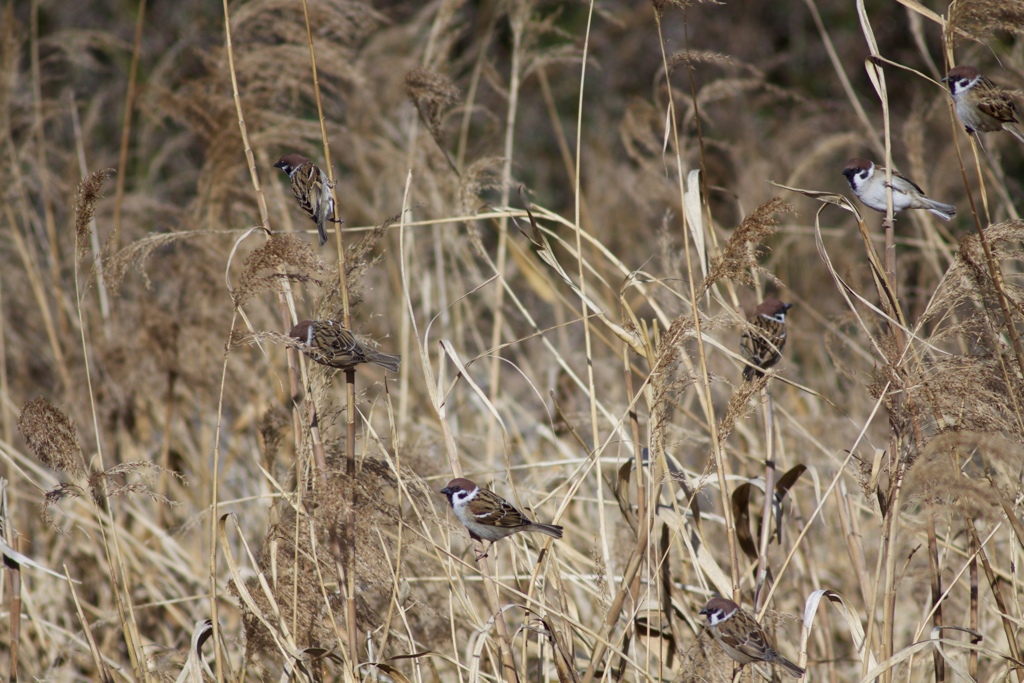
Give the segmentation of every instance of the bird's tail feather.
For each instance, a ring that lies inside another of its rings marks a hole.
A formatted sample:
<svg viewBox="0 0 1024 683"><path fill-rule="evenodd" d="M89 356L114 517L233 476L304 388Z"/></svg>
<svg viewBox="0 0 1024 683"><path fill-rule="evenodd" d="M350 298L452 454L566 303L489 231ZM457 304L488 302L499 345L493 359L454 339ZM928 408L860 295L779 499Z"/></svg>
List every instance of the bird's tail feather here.
<svg viewBox="0 0 1024 683"><path fill-rule="evenodd" d="M401 355L395 355L378 352L374 352L367 357L368 362L375 364L393 373L398 373L401 360Z"/></svg>
<svg viewBox="0 0 1024 683"><path fill-rule="evenodd" d="M787 669L792 674L798 678L803 677L805 670L794 663L783 657L779 656L773 662Z"/></svg>
<svg viewBox="0 0 1024 683"><path fill-rule="evenodd" d="M934 200L929 199L928 202L927 210L932 213L947 221L951 220L956 214L956 210L954 205L942 203Z"/></svg>
<svg viewBox="0 0 1024 683"><path fill-rule="evenodd" d="M557 525L553 525L537 523L533 523L531 530L549 535L557 539L562 538L563 534L563 527Z"/></svg>
<svg viewBox="0 0 1024 683"><path fill-rule="evenodd" d="M1003 128L1013 134L1016 138L1022 142L1024 142L1024 130L1019 123L1004 123Z"/></svg>

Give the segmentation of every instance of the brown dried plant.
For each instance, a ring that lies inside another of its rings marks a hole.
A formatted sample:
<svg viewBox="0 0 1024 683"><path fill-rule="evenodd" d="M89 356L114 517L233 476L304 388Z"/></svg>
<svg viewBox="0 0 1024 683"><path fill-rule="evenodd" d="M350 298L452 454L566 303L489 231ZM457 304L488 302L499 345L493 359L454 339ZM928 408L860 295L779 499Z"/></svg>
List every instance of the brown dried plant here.
<svg viewBox="0 0 1024 683"><path fill-rule="evenodd" d="M981 43L997 32L1024 32L1024 2L1020 0L954 0L949 8L948 30L954 41L959 43L964 34Z"/></svg>
<svg viewBox="0 0 1024 683"><path fill-rule="evenodd" d="M319 257L308 242L290 234L275 234L254 250L244 261L242 274L237 287L233 293L235 304L239 306L249 299L261 293L269 291L278 291L283 282L320 284L314 277L327 271L328 267Z"/></svg>
<svg viewBox="0 0 1024 683"><path fill-rule="evenodd" d="M100 193L103 183L116 172L114 168L106 168L94 172L81 181L75 203L75 229L76 259L80 262L84 259L90 248L90 237L92 233L92 223L95 212L95 205L101 197Z"/></svg>
<svg viewBox="0 0 1024 683"><path fill-rule="evenodd" d="M24 404L19 420L19 429L36 457L44 465L55 472L67 474L75 484L84 485L87 475L83 452L74 423L59 409L43 397L37 397Z"/></svg>
<svg viewBox="0 0 1024 683"><path fill-rule="evenodd" d="M742 224L732 231L719 256L714 257L711 261L708 274L701 285L700 296L716 282L722 279L730 279L738 283L752 285L754 281L754 274L760 270L760 262L766 250L764 242L779 230L780 214L794 212L793 207L778 196L759 206L742 220Z"/></svg>
<svg viewBox="0 0 1024 683"><path fill-rule="evenodd" d="M51 470L67 475L72 481L60 483L44 493L43 517L52 528L63 533L54 521L52 509L68 498L90 496L95 505L102 508L109 498L142 494L162 504L174 505L173 501L154 490L145 478L149 470L159 475L167 472L156 463L144 462L125 463L109 467L105 470L88 472L75 426L66 414L44 398L38 397L25 404L19 419L19 428L37 459ZM182 481L181 476L171 473Z"/></svg>
<svg viewBox="0 0 1024 683"><path fill-rule="evenodd" d="M454 164L447 150L442 128L444 115L459 101L460 94L458 89L451 80L443 75L424 67L420 67L408 73L405 79L406 91L418 110L421 118L438 147L450 162Z"/></svg>

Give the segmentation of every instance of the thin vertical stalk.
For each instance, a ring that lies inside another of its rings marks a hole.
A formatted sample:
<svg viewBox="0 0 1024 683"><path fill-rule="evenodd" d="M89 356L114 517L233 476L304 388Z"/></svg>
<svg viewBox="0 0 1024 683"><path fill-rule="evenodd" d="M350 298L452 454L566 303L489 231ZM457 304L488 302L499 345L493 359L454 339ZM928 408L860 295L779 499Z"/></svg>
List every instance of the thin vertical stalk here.
<svg viewBox="0 0 1024 683"><path fill-rule="evenodd" d="M512 42L502 167L501 194L502 206L509 206L512 178L512 167L514 156L515 128L521 82L523 39L530 20L531 4L529 0L521 0L509 9ZM499 285L495 289L492 307L494 319L490 344L495 351L491 354L489 372L489 399L494 406L499 404L501 356L500 348L505 327L504 304L505 288ZM508 213L503 211L499 223L496 259L497 274L501 278L505 277L508 248ZM488 469L495 470L496 437L500 427L497 421L491 419L488 423L484 460ZM506 460L506 474L511 475L510 464Z"/></svg>
<svg viewBox="0 0 1024 683"><path fill-rule="evenodd" d="M978 549L974 559L980 559L988 581L1000 618L1009 647L1009 652L1018 683L1024 682L1024 667L1019 664L1021 660L1020 648L1015 631L1015 623L1007 616L1011 613L1000 588L1000 580L995 573L988 558L988 554L978 537L973 522L965 515L967 519L967 529L970 535L972 545ZM972 626L977 632L978 624L978 618L976 602L976 588L972 597L972 611L971 620ZM972 675L977 681L977 662L973 661L974 669Z"/></svg>
<svg viewBox="0 0 1024 683"><path fill-rule="evenodd" d="M681 212L683 241L690 301L694 324L694 338L697 346L700 370L699 386L712 449L725 523L730 562L730 575L732 586L732 599L738 602L740 597L740 585L739 562L734 518L732 513L728 483L729 470L723 445L719 437L710 387L711 382L704 345L699 305L695 282L697 278L692 261L690 238L687 228L685 212ZM680 199L684 197L684 175L673 90L668 86L667 91L671 128L677 171L678 190ZM659 13L656 9L656 22L660 44L664 45L665 41ZM663 66L667 79L670 72L665 54L662 50Z"/></svg>
<svg viewBox="0 0 1024 683"><path fill-rule="evenodd" d="M7 353L7 321L3 305L3 291L2 284L0 284L0 420L4 441L8 443L12 442L13 427L11 410L10 389L7 371L8 358ZM9 470L8 476L18 477L13 471ZM12 223L11 228L14 232L14 224Z"/></svg>
<svg viewBox="0 0 1024 683"><path fill-rule="evenodd" d="M222 648L224 640L221 636L218 617L219 609L219 588L217 582L217 552L219 545L218 525L219 521L219 484L220 440L223 418L223 400L227 373L228 347L226 343L218 396L217 417L213 450L213 477L211 498L209 564L210 598L215 658L215 674L218 681L224 681L224 668L227 663ZM261 220L261 227L265 234L270 234L270 223L266 200L260 182L253 150L250 143L241 102L233 49L228 0L222 0L225 35L225 48L234 104L245 156ZM295 310L290 288L286 286L278 293L279 299L291 310ZM227 339L231 339L238 319L239 309L235 305ZM290 349L289 366L294 366L295 349Z"/></svg>
<svg viewBox="0 0 1024 683"><path fill-rule="evenodd" d="M110 308L108 292L105 282L102 254L95 217L90 220L90 245L93 255L93 268L96 278L96 286L101 315L104 322L103 333L108 334L107 324L110 314ZM76 150L80 176L84 178L88 175L88 170L80 122L73 91L69 91L69 98L70 115L76 143ZM116 177L121 178L124 173L118 172Z"/></svg>
<svg viewBox="0 0 1024 683"><path fill-rule="evenodd" d="M112 254L117 251L121 232L121 219L127 174L127 165L134 107L136 96L136 89L139 55L141 50L142 36L146 14L147 0L140 0L139 5L133 44L133 50L129 70L124 105L124 113L122 126L118 166L119 171L116 181L113 222L113 228L110 240L110 249Z"/></svg>
<svg viewBox="0 0 1024 683"><path fill-rule="evenodd" d="M971 533L969 540L970 567L969 571L970 591L970 607L969 611L970 627L977 633L979 626L979 589L978 556L979 547L978 540L975 535ZM973 680L978 680L978 652L972 649L969 653L968 672Z"/></svg>
<svg viewBox="0 0 1024 683"><path fill-rule="evenodd" d="M766 451L765 466L765 485L761 532L760 536L754 608L756 612L760 613L765 602L763 587L768 572L767 553L771 533L775 499L774 492L777 473L775 459L775 448L773 406L768 382L762 391L765 428L765 447Z"/></svg>
<svg viewBox="0 0 1024 683"><path fill-rule="evenodd" d="M573 228L574 232L580 294L580 317L583 323L585 355L587 362L587 380L591 428L591 439L590 448L597 449L600 442L600 435L598 423L591 322L587 304L587 280L585 276L585 260L582 245L581 209L582 205L581 170L582 136L585 101L584 94L595 0L589 0L581 61L576 132L576 149L574 173L574 215ZM604 499L604 488L600 466L594 468L599 534L605 566L612 566L606 523Z"/></svg>
<svg viewBox="0 0 1024 683"><path fill-rule="evenodd" d="M356 666L358 661L357 652L358 635L356 621L355 587L356 529L358 498L356 482L355 431L355 370L351 368L345 370L346 404L346 472L348 489L349 511L343 552L345 572L346 624L352 665ZM330 146L323 108L307 1L303 0L302 4L306 28L314 90L323 145L326 169L335 210L335 219L340 211L336 193L330 154ZM343 308L343 326L352 330L350 300L347 283L347 271L344 246L340 222L335 222L335 231L340 288ZM322 454L317 458L322 480L326 482L326 461Z"/></svg>
<svg viewBox="0 0 1024 683"><path fill-rule="evenodd" d="M451 471L454 477L461 477L463 473L456 443L448 419L448 404L441 390L446 376L445 372L446 354L441 354L440 366L436 375L433 371L427 349L420 344L419 355L426 385L432 407L437 417ZM499 634L498 645L502 671L496 673L499 679L514 683L519 680L511 647L511 640L503 613L498 602L497 586L491 574L487 562L482 562L481 570L489 605L494 615L495 627ZM406 241L407 226L406 222L412 179L411 169L406 178L399 229L399 262L403 296L412 331L412 337L419 343L419 331L410 295L409 270L406 260L408 252Z"/></svg>
<svg viewBox="0 0 1024 683"><path fill-rule="evenodd" d="M62 290L60 278L60 253L50 192L45 125L42 102L42 80L39 50L39 12L40 0L32 0L30 11L30 41L34 127L37 142L35 162L39 170L40 200L43 207L45 227L48 242L51 285L54 296L58 296ZM61 306L55 306L55 314L62 338L69 338L68 322ZM65 390L71 390L69 385Z"/></svg>
<svg viewBox="0 0 1024 683"><path fill-rule="evenodd" d="M18 679L18 659L20 642L22 601L21 596L21 578L20 565L17 561L5 554L3 558L3 564L6 571L10 598L8 611L9 617L9 641L10 645L8 658L9 664L9 670L8 679L10 683L16 683ZM19 540L14 534L9 522L6 530L8 537L7 543L15 552L19 552Z"/></svg>
<svg viewBox="0 0 1024 683"><path fill-rule="evenodd" d="M931 579L931 585L933 612L933 627L940 630L943 625L942 608L942 589L941 572L939 564L934 515L929 518L927 531L928 537L928 550ZM933 663L935 670L935 677L936 683L945 683L945 660L937 649L933 652Z"/></svg>
<svg viewBox="0 0 1024 683"><path fill-rule="evenodd" d="M895 590L896 556L899 522L899 508L901 504L900 496L904 472L898 469L895 474L888 505L889 507L882 539L884 559L883 625L882 630L882 660L886 661L891 658L895 650L894 638L895 626L895 611L896 597ZM892 667L883 672L883 683L890 683L892 679Z"/></svg>

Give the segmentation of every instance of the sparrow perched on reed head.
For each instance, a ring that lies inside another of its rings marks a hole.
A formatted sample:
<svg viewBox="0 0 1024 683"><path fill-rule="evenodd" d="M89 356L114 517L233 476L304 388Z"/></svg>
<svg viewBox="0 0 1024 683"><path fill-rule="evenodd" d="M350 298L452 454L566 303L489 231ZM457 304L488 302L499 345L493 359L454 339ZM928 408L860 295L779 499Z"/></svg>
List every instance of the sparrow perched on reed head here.
<svg viewBox="0 0 1024 683"><path fill-rule="evenodd" d="M486 540L493 543L517 532L540 532L556 538L561 538L563 534L563 526L534 523L519 510L499 496L488 490L480 487L472 481L464 478L457 478L452 480L439 492L446 495L456 517L468 530L471 537L476 540ZM490 549L490 544L487 550L476 559L485 558Z"/></svg>
<svg viewBox="0 0 1024 683"><path fill-rule="evenodd" d="M754 329L745 331L741 337L741 349L748 362L757 367L745 366L743 372L743 380L749 381L764 374L762 370L768 369L778 362L787 337L786 313L794 304L784 303L776 298L769 296L757 307L748 320Z"/></svg>
<svg viewBox="0 0 1024 683"><path fill-rule="evenodd" d="M366 347L356 340L352 333L334 320L305 320L300 322L290 331L289 336L299 340L304 344L301 349L304 353L317 363L345 370L352 368L359 364L369 362L394 373L398 372L401 359L398 355L385 354Z"/></svg>
<svg viewBox="0 0 1024 683"><path fill-rule="evenodd" d="M957 115L969 133L1007 130L1024 143L1024 131L1019 120L1020 111L1010 95L1000 90L988 79L981 75L975 67L967 65L961 65L951 69L943 80L947 85L954 101Z"/></svg>
<svg viewBox="0 0 1024 683"><path fill-rule="evenodd" d="M730 657L742 666L754 662L763 662L782 666L798 678L804 676L805 670L778 654L764 630L757 622L751 614L742 609L734 601L721 597L716 597L711 599L699 613L707 618L709 630L722 648Z"/></svg>
<svg viewBox="0 0 1024 683"><path fill-rule="evenodd" d="M343 222L335 217L335 209L331 186L327 174L306 157L296 153L284 155L273 166L282 169L289 177L292 190L300 206L317 226L319 242L321 246L327 243L328 237L326 229L326 222Z"/></svg>
<svg viewBox="0 0 1024 683"><path fill-rule="evenodd" d="M848 161L843 172L855 194L866 206L882 213L886 212L886 196L885 169L868 160L856 158ZM951 220L956 214L955 206L927 198L922 189L910 180L894 170L892 174L892 197L894 213L907 209L925 209L945 220Z"/></svg>

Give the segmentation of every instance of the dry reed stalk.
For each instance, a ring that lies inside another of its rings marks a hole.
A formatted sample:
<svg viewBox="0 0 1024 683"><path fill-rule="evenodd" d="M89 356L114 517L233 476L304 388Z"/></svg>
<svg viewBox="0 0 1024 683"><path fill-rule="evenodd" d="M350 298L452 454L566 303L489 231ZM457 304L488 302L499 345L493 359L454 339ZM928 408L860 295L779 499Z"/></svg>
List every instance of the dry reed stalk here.
<svg viewBox="0 0 1024 683"><path fill-rule="evenodd" d="M581 219L582 191L580 182L585 103L584 96L590 45L590 38L595 5L594 0L587 2L587 17L583 35L583 44L579 78L574 177L573 194L574 216L572 224L574 234L577 263L577 285L579 289L580 311L584 333L584 353L587 365L587 386L589 402L591 434L590 446L596 449L601 440L599 429L594 368L595 361L590 320L588 313L588 281L585 274ZM611 566L611 554L608 543L607 521L605 513L604 494L599 466L595 471L595 476L598 510L599 538L605 566ZM599 458L603 450L597 450L594 456ZM585 675L584 682L589 683Z"/></svg>
<svg viewBox="0 0 1024 683"><path fill-rule="evenodd" d="M699 361L700 377L698 396L700 397L711 444L725 521L730 563L730 575L732 583L732 599L738 602L740 598L740 571L734 521L729 503L730 496L727 481L729 471L724 451L724 446L719 439L711 393L711 384L701 326L700 304L696 291L696 273L693 267L689 240L684 219L682 228L683 248L689 287L689 301L692 314ZM684 194L680 138L675 116L676 106L670 89L669 100L671 115L671 133L678 172L677 179L679 198L682 203ZM655 15L663 64L667 79L670 72L664 47L660 14L656 9ZM700 253L698 257L705 260L706 254ZM693 230L699 230L701 226L693 226Z"/></svg>
<svg viewBox="0 0 1024 683"><path fill-rule="evenodd" d="M757 570L755 590L754 610L759 613L765 604L762 589L770 569L767 562L767 555L769 540L772 534L775 497L776 468L775 459L775 437L774 414L768 382L761 391L765 429L765 485L760 537L758 547Z"/></svg>
<svg viewBox="0 0 1024 683"><path fill-rule="evenodd" d="M13 434L13 427L10 394L10 387L7 369L8 357L7 332L7 322L5 316L0 315L0 424L3 430L3 439L10 444ZM0 311L3 311L3 289L0 285Z"/></svg>
<svg viewBox="0 0 1024 683"><path fill-rule="evenodd" d="M441 363L436 380L425 343L420 345L420 359L428 390L431 394L431 400L445 444L445 450L453 477L457 478L462 476L462 468L458 453L458 449L447 419L447 399L439 390L445 377L445 354L441 354ZM488 601L499 637L498 645L501 670L497 673L501 679L513 683L518 680L518 674L512 655L510 635L504 619L504 611L499 607L497 586L490 574L489 566L485 559L478 561L482 573ZM405 218L407 213L412 174L410 169L406 182L399 228L400 232L399 247L402 280L404 296L412 326L413 335L419 343L418 327L415 321L415 313L411 298L406 264L405 233Z"/></svg>
<svg viewBox="0 0 1024 683"><path fill-rule="evenodd" d="M989 587L996 602L1001 623L1009 646L1010 656L1015 663L1013 667L1018 683L1024 682L1024 664L1022 664L1020 649L1016 636L1017 629L1014 621L1011 617L1000 587L1000 583L992 567L984 546L978 538L976 530L972 521L968 519L967 528L972 544L977 549L976 557L980 559L988 581ZM976 590L972 590L972 627L977 632L978 624ZM977 669L976 652L972 664L972 676L977 677Z"/></svg>
<svg viewBox="0 0 1024 683"><path fill-rule="evenodd" d="M102 654L96 644L87 618L84 612L72 579L66 565L63 566L64 572L75 607L76 613L96 669L96 674L103 683L113 683L114 679L104 663Z"/></svg>
<svg viewBox="0 0 1024 683"><path fill-rule="evenodd" d="M121 230L121 220L127 176L129 148L131 137L133 115L136 104L136 93L139 58L146 15L147 0L140 0L137 10L137 15L131 60L128 71L127 86L124 98L124 109L117 169L121 170L116 179L112 231L108 241L108 249L115 254L119 249Z"/></svg>
<svg viewBox="0 0 1024 683"><path fill-rule="evenodd" d="M227 363L229 352L226 347L223 361L219 393L214 446L210 536L209 570L211 610L215 658L215 671L218 681L223 680L225 663L221 647L222 641L218 614L219 592L217 582L217 556L219 535L217 531L219 500L220 434L222 422L223 395L227 374ZM235 68L228 1L222 3L224 17L225 47L232 86L232 96L250 176L256 198L263 231L269 235L270 223L265 197L261 187L254 156L248 137ZM290 310L295 311L290 289L285 287L278 291L279 300ZM232 339L241 306L235 305L227 339ZM292 349L288 352L290 377L294 376L296 350ZM313 450L322 457L322 450ZM344 268L341 267L342 278L344 282ZM296 430L296 440L300 436Z"/></svg>
<svg viewBox="0 0 1024 683"><path fill-rule="evenodd" d="M5 553L3 557L3 565L6 571L9 594L9 622L10 644L8 658L8 679L10 683L15 683L18 679L18 662L21 640L21 613L22 605L20 564L16 560ZM19 552L20 540L13 536L13 530L6 519L4 525L7 536L7 545L15 552ZM6 499L6 491L4 490L3 495Z"/></svg>
<svg viewBox="0 0 1024 683"><path fill-rule="evenodd" d="M978 563L979 548L977 536L972 533L969 537L970 568L969 579L969 613L970 627L976 631L979 627L979 586ZM968 671L973 679L977 681L978 671L978 659L977 652L972 650L969 655Z"/></svg>
<svg viewBox="0 0 1024 683"><path fill-rule="evenodd" d="M113 595L121 623L127 651L136 677L145 681L149 680L141 636L130 591L132 584L121 547L119 525L115 516L114 507L108 504L101 506L100 501L109 497L107 477L102 476L90 482L93 504L110 571L109 577L113 586ZM79 269L89 248L88 241L93 232L92 228L95 205L99 198L103 182L113 174L113 169L103 169L83 178L75 204L76 220L74 271L75 296L86 383L96 444L96 456L100 472L106 471L99 418L90 360L88 332L84 314Z"/></svg>
<svg viewBox="0 0 1024 683"><path fill-rule="evenodd" d="M509 14L512 41L508 88L508 101L505 110L504 134L500 190L501 206L509 206L512 181L512 166L514 159L515 125L518 111L524 43L524 34L530 19L531 3L527 0L511 3ZM495 317L491 333L490 347L496 349L500 348L505 328L505 287L495 287L492 307ZM496 249L496 271L500 279L505 280L508 254L508 217L505 213L498 221L498 243ZM501 352L492 354L489 369L489 399L492 404L498 404L501 382ZM489 421L485 445L485 462L489 470L495 469L496 440L497 421ZM506 475L511 483L511 471L507 470ZM505 465L507 469L510 465L507 459Z"/></svg>
<svg viewBox="0 0 1024 683"><path fill-rule="evenodd" d="M943 623L942 608L941 603L943 594L935 530L935 518L932 514L929 518L927 531L929 564L931 580L932 618L933 627L941 630ZM936 683L944 683L946 678L945 673L945 660L937 650L933 655L933 664L935 672Z"/></svg>
<svg viewBox="0 0 1024 683"><path fill-rule="evenodd" d="M43 114L42 76L40 67L39 0L30 0L30 39L34 129L36 140L35 158L42 169L48 169L45 121ZM43 210L50 257L47 261L50 267L50 292L57 293L63 291L60 274L61 266L60 245L58 239L48 173L40 173L40 179ZM63 309L58 308L55 315L61 338L65 339L71 334Z"/></svg>
<svg viewBox="0 0 1024 683"><path fill-rule="evenodd" d="M56 324L50 309L51 303L37 259L35 251L30 248L28 240L17 230L11 230L9 234L21 262L36 302L57 367L57 371L66 390L73 386L71 375ZM18 225L9 206L5 205L9 225L13 226ZM29 228L26 221L25 228Z"/></svg>
<svg viewBox="0 0 1024 683"><path fill-rule="evenodd" d="M345 372L346 400L346 473L349 484L348 494L350 510L346 536L343 546L339 537L332 536L336 540L335 555L343 558L344 574L339 576L339 581L343 579L346 587L346 621L350 659L350 666L355 666L358 659L357 652L358 634L356 622L355 585L355 561L357 549L356 528L356 511L358 504L358 494L356 484L355 429L355 368L347 368ZM309 50L311 70L330 191L337 211L338 203L322 101L307 0L302 0L303 12ZM334 224L343 315L343 327L352 330L351 307L347 281L347 265L340 221ZM326 482L326 456L314 429L314 453L322 481Z"/></svg>

